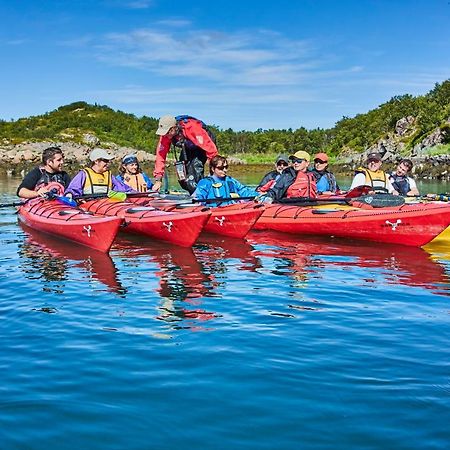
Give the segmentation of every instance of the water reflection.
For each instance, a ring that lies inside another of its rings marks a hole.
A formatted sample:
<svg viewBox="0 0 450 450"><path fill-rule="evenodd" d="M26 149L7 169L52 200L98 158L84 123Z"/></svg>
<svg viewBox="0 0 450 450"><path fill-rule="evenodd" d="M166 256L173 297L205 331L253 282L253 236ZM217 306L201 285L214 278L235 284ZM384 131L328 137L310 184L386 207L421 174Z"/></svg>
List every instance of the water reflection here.
<svg viewBox="0 0 450 450"><path fill-rule="evenodd" d="M440 262L442 255L434 255L431 249L427 249L398 245L379 244L370 242L357 242L341 239L321 238L309 236L296 237L282 233L272 232L252 232L247 238L249 242L257 247L256 255L272 258L275 262L272 269L272 273L280 275L289 274L297 280L305 282L312 271L318 277L323 269L330 266L346 268L357 267L367 269L364 281L368 282L375 281L374 274L371 269L383 269L385 283L390 284L422 287L443 294L447 294L449 278L444 265Z"/></svg>
<svg viewBox="0 0 450 450"><path fill-rule="evenodd" d="M71 267L79 267L86 271L92 279L100 282L107 287L108 291L124 296L127 292L118 279L116 267L109 255L81 246L60 240L35 231L24 225L20 224L25 233L25 240L19 245L20 267L26 278L31 279L39 278L44 280L43 290L60 294L64 292L66 284L72 282L69 278L68 272Z"/></svg>

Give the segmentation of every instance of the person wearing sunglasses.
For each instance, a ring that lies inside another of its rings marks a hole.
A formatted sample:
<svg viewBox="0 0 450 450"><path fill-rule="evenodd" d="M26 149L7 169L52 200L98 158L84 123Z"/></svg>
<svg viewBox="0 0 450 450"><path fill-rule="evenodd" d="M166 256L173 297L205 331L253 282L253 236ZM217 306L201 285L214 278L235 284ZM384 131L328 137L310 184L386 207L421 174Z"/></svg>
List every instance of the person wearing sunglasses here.
<svg viewBox="0 0 450 450"><path fill-rule="evenodd" d="M242 184L237 180L232 177L227 175L228 169L228 162L225 157L218 155L211 159L210 164L210 175L204 178L199 181L196 189L192 195L193 198L198 200L217 199L217 202L208 202L208 206L221 206L234 203L241 197L258 197L258 192ZM221 202L220 199L228 199Z"/></svg>
<svg viewBox="0 0 450 450"><path fill-rule="evenodd" d="M315 176L317 187L317 191L319 195L326 194L333 194L340 191L334 174L328 170L328 163L329 159L327 154L323 152L318 152L314 157L314 165L310 172Z"/></svg>
<svg viewBox="0 0 450 450"><path fill-rule="evenodd" d="M263 193L267 192L271 187L273 187L283 171L289 166L289 160L287 156L288 155L280 154L277 158L275 162L275 169L271 171L264 175L264 176L259 184L256 189L258 192Z"/></svg>
<svg viewBox="0 0 450 450"><path fill-rule="evenodd" d="M398 196L398 192L393 187L387 174L381 169L382 163L382 157L380 153L374 152L368 154L367 158L366 167L361 167L356 169L354 178L353 178L350 190L360 186L372 186L374 192L387 192Z"/></svg>
<svg viewBox="0 0 450 450"><path fill-rule="evenodd" d="M284 170L274 185L263 197L261 201L266 202L277 201L285 197L288 198L300 197L317 198L317 189L314 175L307 170L311 159L310 154L304 151L298 151L288 157L292 164Z"/></svg>
<svg viewBox="0 0 450 450"><path fill-rule="evenodd" d="M141 170L137 157L133 154L125 156L122 160L121 165L119 169L120 173L117 177L117 179L129 186L133 189L138 192L146 192L152 189L153 184L151 180L146 173Z"/></svg>
<svg viewBox="0 0 450 450"><path fill-rule="evenodd" d="M124 192L137 192L113 176L110 170L110 162L115 158L105 150L100 148L94 148L89 155L90 166L80 170L72 180L66 190L66 194L69 194L75 197L83 195L94 194L103 194L107 195L109 191Z"/></svg>
<svg viewBox="0 0 450 450"><path fill-rule="evenodd" d="M177 162L175 165L176 173L180 186L191 194L193 193L200 179L204 178L204 167L207 161L211 159L219 153L215 143L215 136L203 121L187 115L173 116L167 115L160 117L156 134L160 137L157 145L155 167L153 174L155 182L152 190L159 191L161 187L162 181L165 171L166 161L169 150L173 146Z"/></svg>

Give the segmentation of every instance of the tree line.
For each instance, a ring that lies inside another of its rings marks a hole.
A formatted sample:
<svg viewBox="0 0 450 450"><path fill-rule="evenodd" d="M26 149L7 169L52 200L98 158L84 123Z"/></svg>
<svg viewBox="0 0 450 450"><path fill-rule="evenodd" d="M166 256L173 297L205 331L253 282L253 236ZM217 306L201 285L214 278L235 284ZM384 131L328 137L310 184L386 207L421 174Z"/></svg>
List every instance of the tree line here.
<svg viewBox="0 0 450 450"><path fill-rule="evenodd" d="M403 117L412 116L416 119L414 132L406 142L407 149L438 127L447 128L450 142L450 79L437 84L431 91L421 96L403 95L394 97L369 112L351 117L344 117L336 123L333 128L326 129L318 128L309 130L303 127L296 129L243 131L225 130L215 125L210 125L217 138L217 145L223 155L235 155L243 158L252 157L263 161L265 156L293 150L305 149L311 152L321 150L337 157L343 150L361 152L394 130L396 122ZM46 140L83 142L83 134L92 133L104 144L113 143L122 146L154 152L158 138L155 133L159 119L145 116L140 117L101 105L81 101L62 106L53 111L40 115L8 121L0 121L0 137L4 142L15 143Z"/></svg>

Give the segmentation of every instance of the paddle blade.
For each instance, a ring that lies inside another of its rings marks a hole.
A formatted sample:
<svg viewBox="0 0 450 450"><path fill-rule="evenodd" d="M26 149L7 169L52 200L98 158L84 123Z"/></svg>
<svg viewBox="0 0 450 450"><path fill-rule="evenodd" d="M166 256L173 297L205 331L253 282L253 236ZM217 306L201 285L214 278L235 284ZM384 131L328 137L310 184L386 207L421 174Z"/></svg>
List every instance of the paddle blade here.
<svg viewBox="0 0 450 450"><path fill-rule="evenodd" d="M108 192L107 196L110 200L119 202L121 201L125 201L127 198L127 196L125 192L119 192L111 190L111 191Z"/></svg>
<svg viewBox="0 0 450 450"><path fill-rule="evenodd" d="M366 195L371 191L373 190L373 186L363 185L362 186L358 186L352 189L346 193L345 198L349 199L352 198L360 197L361 196Z"/></svg>
<svg viewBox="0 0 450 450"><path fill-rule="evenodd" d="M55 199L59 202L68 206L73 207L77 207L78 205L76 201L68 197L64 196L56 196Z"/></svg>
<svg viewBox="0 0 450 450"><path fill-rule="evenodd" d="M357 202L369 205L374 208L392 207L404 205L405 201L404 197L400 196L396 196L391 194L374 194L372 195L366 195L352 199L351 204L354 204L354 202Z"/></svg>

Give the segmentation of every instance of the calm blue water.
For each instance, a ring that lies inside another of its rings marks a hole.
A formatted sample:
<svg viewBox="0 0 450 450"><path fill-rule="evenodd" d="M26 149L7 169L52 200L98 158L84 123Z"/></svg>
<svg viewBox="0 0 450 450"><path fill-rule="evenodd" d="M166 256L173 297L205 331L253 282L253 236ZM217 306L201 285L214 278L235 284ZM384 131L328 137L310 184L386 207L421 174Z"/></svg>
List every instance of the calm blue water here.
<svg viewBox="0 0 450 450"><path fill-rule="evenodd" d="M306 238L270 233L252 233L246 241L206 237L191 250L120 237L108 256L67 244L20 227L13 209L0 209L0 436L2 449L425 449L447 449L450 445L450 250L428 251L420 249L339 240ZM1 201L14 200L15 181L3 181Z"/></svg>

